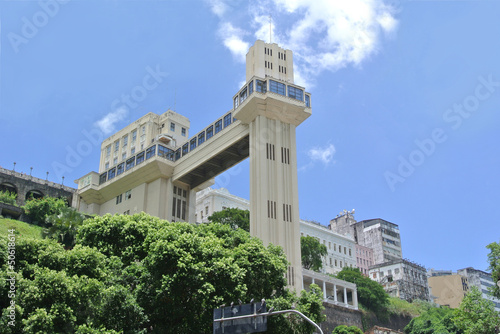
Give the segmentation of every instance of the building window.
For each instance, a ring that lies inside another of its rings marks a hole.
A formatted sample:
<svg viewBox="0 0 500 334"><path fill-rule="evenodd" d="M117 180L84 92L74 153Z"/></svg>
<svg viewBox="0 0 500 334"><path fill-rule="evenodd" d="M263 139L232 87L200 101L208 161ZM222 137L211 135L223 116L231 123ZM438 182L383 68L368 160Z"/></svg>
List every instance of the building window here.
<svg viewBox="0 0 500 334"><path fill-rule="evenodd" d="M184 128L181 128L181 135L185 137L186 135L186 128L182 127Z"/></svg>
<svg viewBox="0 0 500 334"><path fill-rule="evenodd" d="M311 107L310 100L310 96L306 94L305 97L305 101L306 107Z"/></svg>
<svg viewBox="0 0 500 334"><path fill-rule="evenodd" d="M125 169L128 170L132 168L133 166L134 168L135 162L135 157L133 157L131 158L126 161L126 165Z"/></svg>
<svg viewBox="0 0 500 334"><path fill-rule="evenodd" d="M209 127L208 127L206 131L206 138L207 140L211 138L213 135L213 125Z"/></svg>
<svg viewBox="0 0 500 334"><path fill-rule="evenodd" d="M123 173L124 171L125 163L122 163L118 165L116 170L116 174L119 175Z"/></svg>
<svg viewBox="0 0 500 334"><path fill-rule="evenodd" d="M234 104L233 108L236 109L238 108L239 104L239 99L237 95L234 99Z"/></svg>
<svg viewBox="0 0 500 334"><path fill-rule="evenodd" d="M125 160L126 158L126 152L122 153L122 160Z"/></svg>
<svg viewBox="0 0 500 334"><path fill-rule="evenodd" d="M106 172L102 174L101 173L99 180L99 184L105 183L107 179L107 172Z"/></svg>
<svg viewBox="0 0 500 334"><path fill-rule="evenodd" d="M218 120L215 124L215 134L216 134L222 130L222 120Z"/></svg>
<svg viewBox="0 0 500 334"><path fill-rule="evenodd" d="M266 93L267 91L267 85L266 81L256 80L256 91L262 93Z"/></svg>
<svg viewBox="0 0 500 334"><path fill-rule="evenodd" d="M225 128L231 124L231 113L230 113L226 115L225 114L223 121L224 119L224 128Z"/></svg>
<svg viewBox="0 0 500 334"><path fill-rule="evenodd" d="M137 130L134 130L132 133L132 144L134 144L136 140L137 136Z"/></svg>
<svg viewBox="0 0 500 334"><path fill-rule="evenodd" d="M122 202L122 194L121 194L117 196L116 199L116 204L118 204Z"/></svg>
<svg viewBox="0 0 500 334"><path fill-rule="evenodd" d="M349 251L349 256L352 256L352 253L350 248Z"/></svg>
<svg viewBox="0 0 500 334"><path fill-rule="evenodd" d="M251 81L248 86L248 93L250 96L253 92L253 81Z"/></svg>
<svg viewBox="0 0 500 334"><path fill-rule="evenodd" d="M247 87L245 87L240 93L239 95L240 99L240 104L245 101L248 95L247 92Z"/></svg>
<svg viewBox="0 0 500 334"><path fill-rule="evenodd" d="M209 209L209 208L207 205L205 208L205 214L208 215Z"/></svg>
<svg viewBox="0 0 500 334"><path fill-rule="evenodd" d="M108 145L106 148L106 157L109 157L111 152L111 145Z"/></svg>
<svg viewBox="0 0 500 334"><path fill-rule="evenodd" d="M288 86L288 96L297 100L303 101L303 91L300 89L292 86Z"/></svg>
<svg viewBox="0 0 500 334"><path fill-rule="evenodd" d="M182 146L182 156L187 155L185 154L189 153L189 145L190 144L186 143Z"/></svg>
<svg viewBox="0 0 500 334"><path fill-rule="evenodd" d="M135 154L135 147L132 147L131 150L131 155Z"/></svg>
<svg viewBox="0 0 500 334"><path fill-rule="evenodd" d="M114 150L116 153L119 149L119 141L116 141L114 144Z"/></svg>
<svg viewBox="0 0 500 334"><path fill-rule="evenodd" d="M109 167L109 162L106 162L105 165L105 166L106 171Z"/></svg>
<svg viewBox="0 0 500 334"><path fill-rule="evenodd" d="M158 156L165 158L171 161L174 161L174 151L162 145L158 145Z"/></svg>
<svg viewBox="0 0 500 334"><path fill-rule="evenodd" d="M201 145L205 140L205 132L203 132L199 134L198 137L198 145Z"/></svg>
<svg viewBox="0 0 500 334"><path fill-rule="evenodd" d="M181 150L180 148L176 150L175 153L175 160L176 160L180 159L181 155Z"/></svg>
<svg viewBox="0 0 500 334"><path fill-rule="evenodd" d="M156 152L156 145L149 147L146 151L146 159L148 159L154 156L155 156Z"/></svg>
<svg viewBox="0 0 500 334"><path fill-rule="evenodd" d="M108 171L108 180L109 180L115 177L116 175L116 167L113 168Z"/></svg>
<svg viewBox="0 0 500 334"><path fill-rule="evenodd" d="M123 147L126 147L128 144L128 135L125 135L123 138Z"/></svg>
<svg viewBox="0 0 500 334"><path fill-rule="evenodd" d="M116 165L118 161L118 158L115 157L113 160L113 165Z"/></svg>
<svg viewBox="0 0 500 334"><path fill-rule="evenodd" d="M175 123L171 122L170 125L170 130L173 132L175 132Z"/></svg>
<svg viewBox="0 0 500 334"><path fill-rule="evenodd" d="M269 86L270 91L281 95L286 96L286 91L285 93L286 85L273 80L269 80L270 82L270 88Z"/></svg>
<svg viewBox="0 0 500 334"><path fill-rule="evenodd" d="M196 137L190 140L190 150L191 150L195 149L197 145L197 141Z"/></svg>
<svg viewBox="0 0 500 334"><path fill-rule="evenodd" d="M145 153L144 151L137 154L136 159L136 165L138 165L144 161Z"/></svg>
<svg viewBox="0 0 500 334"><path fill-rule="evenodd" d="M131 190L129 190L125 192L125 200L130 199L131 199Z"/></svg>

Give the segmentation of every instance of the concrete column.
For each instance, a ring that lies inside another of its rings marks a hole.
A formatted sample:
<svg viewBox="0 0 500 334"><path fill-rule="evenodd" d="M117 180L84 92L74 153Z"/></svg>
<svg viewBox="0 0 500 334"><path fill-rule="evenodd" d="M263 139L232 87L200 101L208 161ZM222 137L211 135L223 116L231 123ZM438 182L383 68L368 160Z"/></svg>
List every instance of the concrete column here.
<svg viewBox="0 0 500 334"><path fill-rule="evenodd" d="M326 287L326 283L327 282L323 281L323 299L326 300L327 298Z"/></svg>
<svg viewBox="0 0 500 334"><path fill-rule="evenodd" d="M337 293L337 287L335 283L334 286L333 292L334 296L334 302L336 303L338 302Z"/></svg>
<svg viewBox="0 0 500 334"><path fill-rule="evenodd" d="M354 289L353 292L353 305L356 310L358 309L358 304L357 289Z"/></svg>
<svg viewBox="0 0 500 334"><path fill-rule="evenodd" d="M347 288L345 287L343 288L344 296L344 304L347 305L348 305L347 294Z"/></svg>
<svg viewBox="0 0 500 334"><path fill-rule="evenodd" d="M188 201L187 206L188 214L187 212L188 221L193 224L197 222L195 220L196 202L196 191L192 189L190 189L188 193L189 193L187 200Z"/></svg>

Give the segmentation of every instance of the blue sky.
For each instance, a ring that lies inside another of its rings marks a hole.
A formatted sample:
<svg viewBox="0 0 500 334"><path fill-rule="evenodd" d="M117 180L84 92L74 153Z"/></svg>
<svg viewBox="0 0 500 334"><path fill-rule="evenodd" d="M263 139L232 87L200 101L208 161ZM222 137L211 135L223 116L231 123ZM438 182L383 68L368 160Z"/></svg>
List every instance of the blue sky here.
<svg viewBox="0 0 500 334"><path fill-rule="evenodd" d="M487 270L487 243L500 241L498 210L500 197L499 155L500 133L500 1L392 1L372 0L328 1L313 0L193 1L4 1L0 3L1 35L0 66L0 166L11 169L16 161L16 170L28 173L33 166L33 175L53 181L75 186L74 180L98 168L100 144L92 143L88 136L107 135L149 112L161 113L171 108L191 119L191 132L195 133L231 109L233 96L245 79L244 54L257 38L269 41L269 14L273 19L271 40L294 51L296 81L312 94L312 116L297 128L299 196L301 217L326 224L342 210L356 209L355 219L383 218L400 226L404 257L430 268L454 270L470 266ZM238 196L249 198L249 170L247 160L217 178L216 186L225 187ZM155 79L143 90L145 77Z"/></svg>

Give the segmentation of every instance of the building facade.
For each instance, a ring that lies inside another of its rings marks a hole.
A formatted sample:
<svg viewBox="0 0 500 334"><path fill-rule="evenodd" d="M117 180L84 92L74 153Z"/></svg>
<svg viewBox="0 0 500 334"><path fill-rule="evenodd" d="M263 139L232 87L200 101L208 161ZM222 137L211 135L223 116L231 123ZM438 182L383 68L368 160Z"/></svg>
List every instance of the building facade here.
<svg viewBox="0 0 500 334"><path fill-rule="evenodd" d="M221 211L227 208L237 208L243 210L249 210L250 204L248 200L231 194L228 190L224 188L214 189L210 187L201 191L196 194L196 212L195 219L197 223L205 223L209 222L208 217L212 215L215 212Z"/></svg>
<svg viewBox="0 0 500 334"><path fill-rule="evenodd" d="M327 274L335 274L342 270L345 267L355 268L356 266L355 244L352 237L346 236L333 232L326 226L324 226L317 222L301 220L300 228L301 236L311 236L316 238L322 244L326 246L328 254L323 259L323 265L320 272Z"/></svg>
<svg viewBox="0 0 500 334"><path fill-rule="evenodd" d="M442 306L447 306L451 308L458 308L465 295L467 294L469 287L467 278L459 274L448 271L438 271L430 270L428 273L428 281L430 292L434 302Z"/></svg>
<svg viewBox="0 0 500 334"><path fill-rule="evenodd" d="M370 278L380 283L390 296L399 298L410 302L414 300L419 300L430 301L430 296L426 270L424 267L410 261L403 259L397 260L375 265L369 268L369 274Z"/></svg>
<svg viewBox="0 0 500 334"><path fill-rule="evenodd" d="M457 270L457 274L458 274L466 278L468 282L469 288L473 286L477 287L482 294L482 298L490 301L494 304L496 312L500 312L500 299L492 296L489 290L489 288L494 286L497 283L493 281L492 274L483 271L469 267L463 269Z"/></svg>
<svg viewBox="0 0 500 334"><path fill-rule="evenodd" d="M300 289L302 277L301 269L296 145L295 128L311 115L311 96L304 88L294 84L292 51L283 49L277 45L256 41L247 53L246 82L233 98L233 108L190 138L188 133L190 124L188 119L170 110L160 115L149 113L102 142L99 172L92 172L78 179L78 209L91 214L119 213L131 214L142 211L167 220L196 222L196 193L212 185L216 176L245 159L250 157L250 188L251 234L261 239L266 245L270 243L282 246L290 264L287 277L290 286Z"/></svg>
<svg viewBox="0 0 500 334"><path fill-rule="evenodd" d="M369 272L369 267L373 265L374 265L373 249L363 246L359 244L355 244L356 254L356 264L357 266L360 270L363 275L368 276Z"/></svg>
<svg viewBox="0 0 500 334"><path fill-rule="evenodd" d="M342 234L348 234L353 236L356 243L362 246L369 248L373 250L373 260L374 264L381 264L386 262L395 261L402 259L402 251L400 234L398 225L379 218L356 222L351 212L343 211L345 212L330 221L330 226L332 230Z"/></svg>

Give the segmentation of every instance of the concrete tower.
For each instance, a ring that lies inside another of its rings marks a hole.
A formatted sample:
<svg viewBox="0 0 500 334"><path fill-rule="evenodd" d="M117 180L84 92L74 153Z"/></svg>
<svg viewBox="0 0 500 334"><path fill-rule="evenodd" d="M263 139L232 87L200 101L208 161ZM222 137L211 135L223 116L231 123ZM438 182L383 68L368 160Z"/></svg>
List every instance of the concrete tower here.
<svg viewBox="0 0 500 334"><path fill-rule="evenodd" d="M293 55L291 51L282 49L276 44L268 44L258 40L250 49L247 55L246 73L247 81L245 88L234 97L234 117L249 126L250 166L250 231L252 235L260 238L266 244L270 243L282 246L290 263L287 275L288 284L299 291L302 284L302 273L300 247L300 225L298 195L296 147L296 127L311 115L310 95L305 92L303 87L293 85Z"/></svg>

